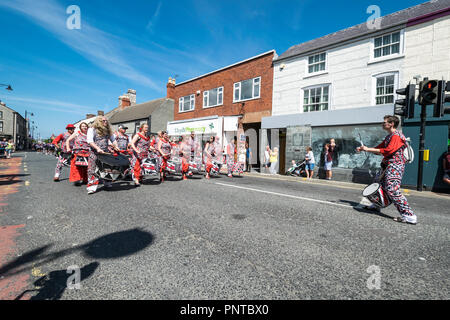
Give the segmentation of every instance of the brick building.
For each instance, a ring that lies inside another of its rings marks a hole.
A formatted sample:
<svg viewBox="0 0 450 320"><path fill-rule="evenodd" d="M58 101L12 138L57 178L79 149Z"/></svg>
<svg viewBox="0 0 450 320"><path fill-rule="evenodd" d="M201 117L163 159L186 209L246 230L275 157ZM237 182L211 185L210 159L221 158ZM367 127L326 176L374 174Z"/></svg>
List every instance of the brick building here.
<svg viewBox="0 0 450 320"><path fill-rule="evenodd" d="M176 84L175 80L169 79L167 86L167 98L174 99L174 121L168 123L167 127L169 135L176 136L187 134L192 131L201 136L202 141L208 140L211 135L219 136L224 147L236 135L239 141L248 141L253 155L251 162L254 166L258 163L259 133L261 126L261 118L271 116L273 83L273 60L277 58L276 52L272 50L256 56L183 82Z"/></svg>

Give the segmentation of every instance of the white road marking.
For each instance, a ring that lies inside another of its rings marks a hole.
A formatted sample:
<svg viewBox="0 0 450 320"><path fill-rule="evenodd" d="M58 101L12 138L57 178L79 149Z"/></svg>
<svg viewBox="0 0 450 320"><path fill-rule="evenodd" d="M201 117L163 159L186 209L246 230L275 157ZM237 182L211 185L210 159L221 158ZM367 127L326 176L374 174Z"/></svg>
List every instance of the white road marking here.
<svg viewBox="0 0 450 320"><path fill-rule="evenodd" d="M241 189L258 192L275 195L302 200L310 201L325 204L343 207L348 208L353 208L353 206L335 203L333 202L326 201L314 199L302 197L291 195L285 194L269 191L239 186L221 183L216 183L214 184Z"/></svg>

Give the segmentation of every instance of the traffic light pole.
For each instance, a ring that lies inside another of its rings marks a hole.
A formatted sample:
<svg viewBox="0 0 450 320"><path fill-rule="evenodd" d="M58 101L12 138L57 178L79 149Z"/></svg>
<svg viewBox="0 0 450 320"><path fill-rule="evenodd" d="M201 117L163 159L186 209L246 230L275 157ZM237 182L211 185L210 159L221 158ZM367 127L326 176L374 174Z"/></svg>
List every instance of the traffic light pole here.
<svg viewBox="0 0 450 320"><path fill-rule="evenodd" d="M423 191L423 171L424 159L425 139L426 117L426 105L421 105L421 123L420 132L419 153L418 174L417 186L417 190L419 191Z"/></svg>

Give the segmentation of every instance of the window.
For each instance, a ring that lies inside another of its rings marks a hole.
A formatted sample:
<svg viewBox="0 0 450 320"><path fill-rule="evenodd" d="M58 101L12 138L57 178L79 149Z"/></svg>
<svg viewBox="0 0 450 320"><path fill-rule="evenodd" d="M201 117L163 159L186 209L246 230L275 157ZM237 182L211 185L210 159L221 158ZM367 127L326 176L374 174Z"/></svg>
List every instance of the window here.
<svg viewBox="0 0 450 320"><path fill-rule="evenodd" d="M320 54L309 56L308 61L308 73L313 73L323 71L325 71L326 67L326 53L320 53Z"/></svg>
<svg viewBox="0 0 450 320"><path fill-rule="evenodd" d="M3 121L0 121L0 132L3 132Z"/></svg>
<svg viewBox="0 0 450 320"><path fill-rule="evenodd" d="M261 77L251 79L242 81L234 84L234 95L233 102L245 101L246 100L258 98L260 97L260 85Z"/></svg>
<svg viewBox="0 0 450 320"><path fill-rule="evenodd" d="M203 102L203 106L204 108L217 106L223 104L223 87L219 87L219 88L212 89L208 91L204 91L203 96L204 97Z"/></svg>
<svg viewBox="0 0 450 320"><path fill-rule="evenodd" d="M321 86L312 88L304 89L304 96L303 111L306 112L320 111L324 111L329 109L329 90L330 86L328 85Z"/></svg>
<svg viewBox="0 0 450 320"><path fill-rule="evenodd" d="M3 119L3 111L0 111L0 119Z"/></svg>
<svg viewBox="0 0 450 320"><path fill-rule="evenodd" d="M401 38L401 32L399 31L397 32L381 36L374 39L374 52L373 57L378 58L395 54L400 54L401 44L400 46Z"/></svg>
<svg viewBox="0 0 450 320"><path fill-rule="evenodd" d="M395 74L390 74L388 75L376 76L376 87L375 104L378 105L386 104L390 104L394 103L395 81Z"/></svg>
<svg viewBox="0 0 450 320"><path fill-rule="evenodd" d="M194 110L195 106L195 95L193 94L191 95L179 98L179 112L184 112Z"/></svg>

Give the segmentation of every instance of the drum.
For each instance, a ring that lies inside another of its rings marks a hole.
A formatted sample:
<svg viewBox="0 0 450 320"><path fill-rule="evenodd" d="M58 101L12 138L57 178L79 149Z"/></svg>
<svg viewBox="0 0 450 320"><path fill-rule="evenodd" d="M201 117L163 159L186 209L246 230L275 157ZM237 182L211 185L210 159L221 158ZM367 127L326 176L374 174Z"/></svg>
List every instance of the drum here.
<svg viewBox="0 0 450 320"><path fill-rule="evenodd" d="M130 163L127 157L121 154L114 155L108 154L98 154L96 164L97 164L96 173L99 177L105 180L111 181L115 181L121 179L123 179L130 167Z"/></svg>
<svg viewBox="0 0 450 320"><path fill-rule="evenodd" d="M142 167L142 174L146 176L151 175L157 175L159 172L158 158L145 158L142 162L141 169Z"/></svg>
<svg viewBox="0 0 450 320"><path fill-rule="evenodd" d="M65 166L70 167L70 164L73 156L72 153L65 153L61 152L60 155L62 160L62 164Z"/></svg>
<svg viewBox="0 0 450 320"><path fill-rule="evenodd" d="M89 151L81 151L75 154L75 166L87 167L88 165Z"/></svg>
<svg viewBox="0 0 450 320"><path fill-rule="evenodd" d="M380 208L385 208L389 206L392 202L388 195L387 194L383 189L379 183L373 183L365 188L362 194L365 197L371 202L375 205Z"/></svg>

